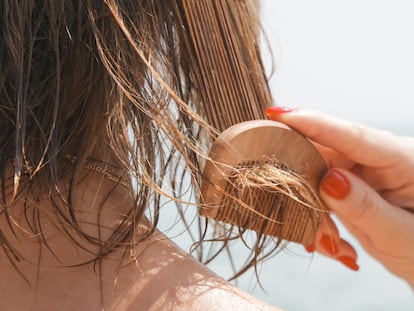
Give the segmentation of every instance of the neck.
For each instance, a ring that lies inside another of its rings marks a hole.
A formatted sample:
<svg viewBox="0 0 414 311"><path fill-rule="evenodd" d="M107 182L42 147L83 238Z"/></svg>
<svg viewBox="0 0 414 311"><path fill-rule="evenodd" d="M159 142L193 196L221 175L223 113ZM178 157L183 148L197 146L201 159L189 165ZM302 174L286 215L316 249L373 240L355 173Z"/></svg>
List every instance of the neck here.
<svg viewBox="0 0 414 311"><path fill-rule="evenodd" d="M91 303L95 306L88 310L95 310L105 291L113 287L117 271L124 255L122 250L116 251L100 260L94 261L101 252L100 248L85 239L105 241L113 234L113 230L119 222L121 217L135 203L128 188L114 181L95 171L89 171L76 187L73 193L73 202L78 228L74 229L67 226L63 227L56 221L56 215L52 212L55 207L50 198L44 199L36 202L29 197L23 201L17 199L13 206L8 208L9 220L4 215L0 219L0 227L3 234L15 248L21 257L20 261L10 260L10 254L4 251L0 252L0 274L2 278L0 285L0 292L2 297L15 297L16 293L20 293L18 301L14 300L9 302L2 300L5 304L10 303L17 303L21 305L8 308L2 303L3 307L8 310L30 310L30 306L37 305L41 306L47 300L48 309L60 310L60 307L52 308L51 297L60 297L56 303L63 304L65 297L77 298L77 303L87 308ZM29 228L27 217L31 217L30 222L36 228ZM100 274L105 275L105 281L101 279ZM76 231L83 231L83 237ZM69 287L71 295L67 294Z"/></svg>

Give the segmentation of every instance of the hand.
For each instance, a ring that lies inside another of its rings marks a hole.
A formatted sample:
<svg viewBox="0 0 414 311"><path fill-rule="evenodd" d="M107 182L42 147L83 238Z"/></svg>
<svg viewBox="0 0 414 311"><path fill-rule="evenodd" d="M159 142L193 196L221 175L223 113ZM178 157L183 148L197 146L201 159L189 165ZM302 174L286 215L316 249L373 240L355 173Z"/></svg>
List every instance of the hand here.
<svg viewBox="0 0 414 311"><path fill-rule="evenodd" d="M406 280L414 289L414 138L395 136L388 132L369 128L359 124L338 119L315 112L277 107L270 107L266 112L270 119L282 122L302 133L315 143L328 165L330 169L320 183L320 195L329 209L334 212L343 223L358 240L368 253L378 260L390 271ZM338 259L349 267L357 271L356 254L351 245L340 238L336 227L330 218L326 216L326 221L319 227L313 247L308 245L309 250L314 248L324 254Z"/></svg>

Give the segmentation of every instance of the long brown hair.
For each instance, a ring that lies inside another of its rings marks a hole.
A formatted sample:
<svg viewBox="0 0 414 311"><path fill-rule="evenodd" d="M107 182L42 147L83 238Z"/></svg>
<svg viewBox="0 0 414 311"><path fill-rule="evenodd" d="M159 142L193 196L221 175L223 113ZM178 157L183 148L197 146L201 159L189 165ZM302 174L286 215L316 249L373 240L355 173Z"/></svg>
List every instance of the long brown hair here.
<svg viewBox="0 0 414 311"><path fill-rule="evenodd" d="M121 246L127 250L134 247L137 224L143 219L145 211L151 210L152 224L157 225L161 196L170 196L183 205L181 179L189 170L193 193L199 194L202 167L211 143L220 131L237 122L262 117L264 108L272 103L260 57L258 38L259 26L256 0L227 1L223 0L128 1L116 0L95 1L91 0L32 1L2 0L0 6L0 142L3 217L7 218L10 226L16 229L8 210L14 203L7 200L6 194L12 192L12 199L22 198L37 191L48 191L50 200L56 200L53 213L62 227L74 229L61 231L76 241L82 240L99 247L96 259ZM110 238L104 241L83 231L78 222L72 200L74 189L89 158L99 158L102 153L110 154L110 159L99 159L116 163L121 170L129 172L134 185L131 189L136 202L121 219ZM39 235L41 217L24 217L34 234ZM8 243L5 235L1 233L3 250L18 257L18 250ZM11 164L13 173L12 189L7 188L6 171ZM257 251L251 263L256 263ZM172 189L168 194L166 188Z"/></svg>

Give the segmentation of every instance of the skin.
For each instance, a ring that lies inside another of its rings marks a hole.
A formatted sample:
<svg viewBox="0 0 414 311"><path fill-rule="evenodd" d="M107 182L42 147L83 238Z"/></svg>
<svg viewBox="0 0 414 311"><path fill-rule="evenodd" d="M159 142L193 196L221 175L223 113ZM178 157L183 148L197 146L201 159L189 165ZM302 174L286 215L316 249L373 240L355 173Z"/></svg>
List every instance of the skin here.
<svg viewBox="0 0 414 311"><path fill-rule="evenodd" d="M349 189L342 198L336 198L326 191L321 180L320 195L330 210L334 212L340 220L358 240L367 252L379 261L391 272L405 280L414 288L414 141L413 137L399 137L387 132L367 127L357 123L342 120L313 111L301 110L278 109L284 111L268 114L270 118L276 121L282 122L297 130L314 142L327 162L331 172L333 170L343 176L349 183ZM356 259L356 253L352 246L340 237L337 228L331 219L327 218L325 222L319 229L314 244L317 251L323 254L336 258L341 254ZM337 253L333 257L320 242L320 237L328 233L338 248Z"/></svg>
<svg viewBox="0 0 414 311"><path fill-rule="evenodd" d="M129 260L121 268L119 264L123 253L115 251L102 260L102 288L98 277L99 265L92 264L74 267L66 266L91 259L91 255L78 247L59 234L49 219L45 217L42 222L45 236L56 257L43 247L39 261L39 242L23 230L16 230L16 236L9 234L13 244L19 246L19 250L26 260L16 263L26 280L17 273L5 256L4 252L0 252L0 271L1 279L0 286L1 310L29 310L33 311L62 310L97 310L123 310L127 311L138 310L253 310L280 310L261 301L236 288L196 261L178 247L160 232L156 232L143 242L137 245L135 251L136 261ZM96 211L105 197L105 204L101 208L101 224L106 228L118 220L119 212L133 201L128 190L121 186L114 188L113 182L94 172L90 172L87 178L83 180L74 195L75 204L87 213L81 213L81 222L87 224L96 222ZM13 218L18 219L22 216L23 206L17 203L13 208ZM40 202L40 210L47 210L49 200ZM0 226L7 231L8 225L3 222ZM88 226L93 234L96 226ZM110 232L102 230L103 236ZM104 299L101 306L101 294ZM110 189L111 195L106 197Z"/></svg>

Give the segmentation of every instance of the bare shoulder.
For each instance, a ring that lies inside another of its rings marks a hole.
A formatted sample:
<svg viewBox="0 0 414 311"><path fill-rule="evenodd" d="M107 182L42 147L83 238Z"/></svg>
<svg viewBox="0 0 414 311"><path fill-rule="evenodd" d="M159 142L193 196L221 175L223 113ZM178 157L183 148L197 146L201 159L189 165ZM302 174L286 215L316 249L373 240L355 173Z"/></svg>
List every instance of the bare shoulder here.
<svg viewBox="0 0 414 311"><path fill-rule="evenodd" d="M113 301L111 310L201 310L236 310L240 311L245 310L281 310L267 304L233 286L219 277L179 249L176 245L161 234L157 233L148 240L145 246L141 246L145 251L141 253L136 264L132 264L122 268L118 275L118 279L113 291Z"/></svg>

